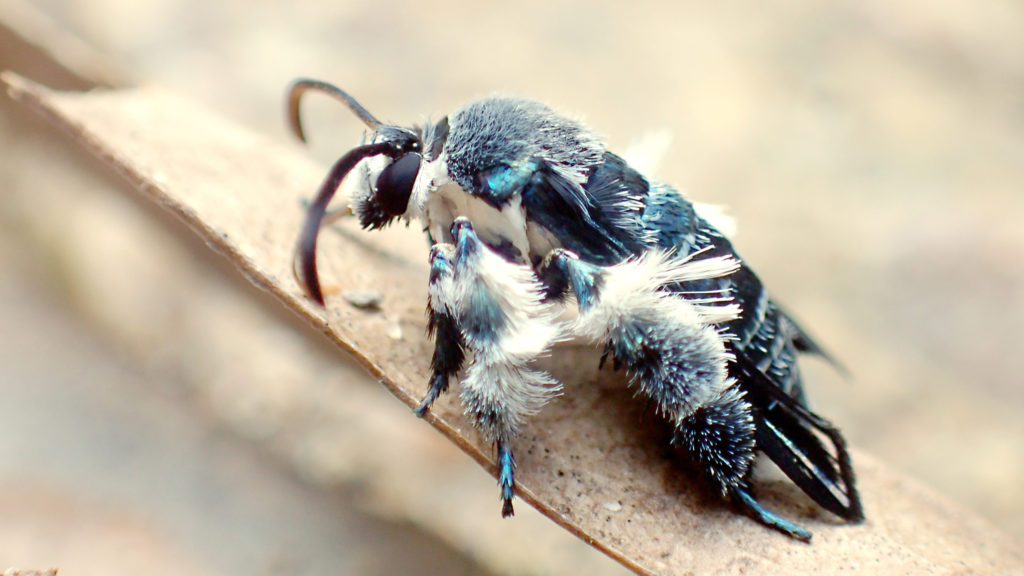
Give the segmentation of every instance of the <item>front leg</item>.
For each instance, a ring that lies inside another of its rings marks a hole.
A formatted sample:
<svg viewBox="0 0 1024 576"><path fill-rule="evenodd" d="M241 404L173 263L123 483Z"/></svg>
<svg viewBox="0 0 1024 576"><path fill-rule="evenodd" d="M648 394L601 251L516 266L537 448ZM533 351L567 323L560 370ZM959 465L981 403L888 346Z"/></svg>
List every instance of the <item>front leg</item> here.
<svg viewBox="0 0 1024 576"><path fill-rule="evenodd" d="M428 290L428 334L434 338L435 346L432 359L432 374L428 391L416 410L418 416L423 417L437 398L448 389L451 378L455 376L462 367L465 360L465 346L456 321L456 296L454 288L454 247L449 244L437 244L432 247L430 256L431 266Z"/></svg>
<svg viewBox="0 0 1024 576"><path fill-rule="evenodd" d="M480 241L468 220L460 218L451 226L455 247L453 264L452 311L465 349L473 356L462 383L461 398L465 412L485 439L495 444L503 518L513 514L514 472L516 466L511 443L529 415L536 413L559 388L558 382L545 372L530 367L534 360L548 352L552 344L562 336L562 327L556 319L553 306L545 301L543 287L529 266L510 262Z"/></svg>

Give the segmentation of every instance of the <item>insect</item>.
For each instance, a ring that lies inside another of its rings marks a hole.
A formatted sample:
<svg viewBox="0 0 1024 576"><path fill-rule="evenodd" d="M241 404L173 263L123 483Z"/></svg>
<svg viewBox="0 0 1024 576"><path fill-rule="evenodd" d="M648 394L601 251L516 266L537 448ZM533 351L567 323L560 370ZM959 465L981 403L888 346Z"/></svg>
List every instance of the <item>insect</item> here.
<svg viewBox="0 0 1024 576"><path fill-rule="evenodd" d="M606 147L586 126L534 101L497 96L472 103L437 121L410 128L381 123L345 91L324 82L301 79L290 87L287 116L294 132L304 140L299 111L302 96L312 90L340 100L371 130L370 138L337 160L308 210L296 254L296 275L309 297L324 304L316 266L317 237L322 226L333 217L327 206L348 177L349 210L365 229L380 229L397 220L421 224L431 245L427 313L434 346L428 390L416 412L422 416L455 379L460 379L462 404L473 425L495 447L503 516L512 516L516 465L512 444L527 420L560 388L557 380L533 365L557 341L571 337L589 339L647 397L673 428L673 442L680 444L723 496L755 520L794 538L809 542L812 533L763 507L753 493L752 469L758 451L766 455L818 505L850 522L864 519L850 458L839 431L808 408L797 364L798 353L825 353L766 293L756 275L734 252L729 240L698 214L693 205L672 187L646 178ZM576 320L560 320L561 308L576 305Z"/></svg>

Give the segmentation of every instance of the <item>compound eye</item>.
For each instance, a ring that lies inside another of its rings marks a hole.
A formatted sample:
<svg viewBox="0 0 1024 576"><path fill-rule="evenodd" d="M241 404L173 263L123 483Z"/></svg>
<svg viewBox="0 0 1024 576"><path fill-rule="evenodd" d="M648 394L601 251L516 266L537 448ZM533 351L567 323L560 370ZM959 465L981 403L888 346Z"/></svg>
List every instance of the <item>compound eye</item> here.
<svg viewBox="0 0 1024 576"><path fill-rule="evenodd" d="M379 176L377 181L378 199L383 210L390 216L400 216L406 212L409 200L421 163L421 157L419 153L409 152L399 158L384 169Z"/></svg>

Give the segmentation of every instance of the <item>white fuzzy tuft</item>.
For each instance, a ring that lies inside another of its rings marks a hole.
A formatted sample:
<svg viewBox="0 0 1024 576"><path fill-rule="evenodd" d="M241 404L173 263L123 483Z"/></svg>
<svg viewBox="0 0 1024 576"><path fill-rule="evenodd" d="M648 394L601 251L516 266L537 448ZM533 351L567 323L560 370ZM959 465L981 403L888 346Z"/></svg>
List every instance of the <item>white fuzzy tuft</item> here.
<svg viewBox="0 0 1024 576"><path fill-rule="evenodd" d="M600 304L577 320L575 333L598 341L622 319L637 315L653 318L676 318L681 322L714 325L739 318L740 308L728 295L716 293L690 301L678 295L661 289L667 285L726 276L738 270L739 263L730 257L697 258L699 252L684 258L676 258L670 252L652 251L640 257L606 268L600 293Z"/></svg>
<svg viewBox="0 0 1024 576"><path fill-rule="evenodd" d="M477 426L489 441L514 435L524 423L526 418L535 414L553 397L559 393L560 385L555 379L545 372L503 362L489 363L486 359L477 357L467 370L462 383L461 397L467 415L476 422Z"/></svg>
<svg viewBox="0 0 1024 576"><path fill-rule="evenodd" d="M644 378L632 375L643 392L655 400L661 412L676 423L721 394L731 385L726 366L732 358L725 346L725 337L716 324L737 318L740 311L738 305L724 295L710 296L693 301L679 293L663 290L669 284L727 276L738 269L738 263L733 258L721 257L697 259L698 254L685 258L676 258L665 252L651 252L643 256L603 269L597 302L582 311L573 326L574 333L600 344L622 338L633 339L641 329L645 354L656 353L658 360Z"/></svg>
<svg viewBox="0 0 1024 576"><path fill-rule="evenodd" d="M390 160L385 156L379 155L366 158L359 162L342 182L335 196L335 202L344 202L355 215L360 213L359 207L366 203L375 194L376 182L381 172L390 164Z"/></svg>
<svg viewBox="0 0 1024 576"><path fill-rule="evenodd" d="M502 313L504 322L497 330L497 340L492 336L480 337L463 331L463 336L472 360L462 381L462 398L466 411L475 421L478 428L491 439L505 438L514 435L526 417L535 413L560 389L560 384L548 374L530 367L536 359L548 353L554 343L565 338L566 325L558 320L556 307L543 301L544 288L530 266L510 262L481 243L473 265L456 267L453 284L448 295L461 325L475 324L466 316L483 311L473 309L472 295L484 291Z"/></svg>
<svg viewBox="0 0 1024 576"><path fill-rule="evenodd" d="M442 312L453 318L457 317L458 304L456 297L455 281L453 272L449 271L428 284L428 302L431 309L438 312ZM454 247L450 244L437 244L434 249L440 251L448 262L454 261Z"/></svg>
<svg viewBox="0 0 1024 576"><path fill-rule="evenodd" d="M637 264L637 273L649 273L653 282L660 282L659 286L723 277L732 274L740 269L740 262L731 256L699 257L707 250L700 250L680 259L670 252L658 251L651 251L642 258L634 260Z"/></svg>
<svg viewBox="0 0 1024 576"><path fill-rule="evenodd" d="M565 327L557 321L558 310L551 304L543 301L544 289L531 267L510 262L481 243L479 277L505 313L508 320L508 333L499 346L489 350L488 354L503 355L518 361L529 361L547 353L554 342L563 339Z"/></svg>
<svg viewBox="0 0 1024 576"><path fill-rule="evenodd" d="M435 190L450 184L447 168L446 158L444 154L430 162L424 161L421 165L420 170L415 181L405 216L406 220L419 219L425 229L430 229L428 218L430 210L430 202L435 199Z"/></svg>

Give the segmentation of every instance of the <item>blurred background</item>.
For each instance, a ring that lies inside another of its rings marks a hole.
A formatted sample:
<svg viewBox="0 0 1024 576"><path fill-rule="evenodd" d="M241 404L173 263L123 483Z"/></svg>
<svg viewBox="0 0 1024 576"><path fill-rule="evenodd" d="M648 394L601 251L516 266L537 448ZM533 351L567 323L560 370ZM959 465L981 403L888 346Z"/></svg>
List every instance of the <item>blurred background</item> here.
<svg viewBox="0 0 1024 576"><path fill-rule="evenodd" d="M1024 5L1012 0L912 2L615 3L335 1L261 2L0 0L0 66L63 88L155 84L179 92L256 131L287 141L281 103L286 85L300 75L336 82L382 119L411 124L493 91L532 97L585 119L618 151L647 134L667 131L672 139L655 177L677 185L693 200L724 205L739 224L735 245L779 299L851 373L846 379L814 359L805 362L812 404L842 427L850 443L948 495L1024 540L1024 376L1019 368L1024 312ZM624 570L522 506L514 522L497 521L491 479L326 346L289 320L173 223L133 199L120 182L22 109L4 100L0 123L0 566L59 567L67 573L193 573L225 574L560 573L568 570L620 575ZM362 127L335 103L310 99L306 117L312 154L326 164L359 140Z"/></svg>

